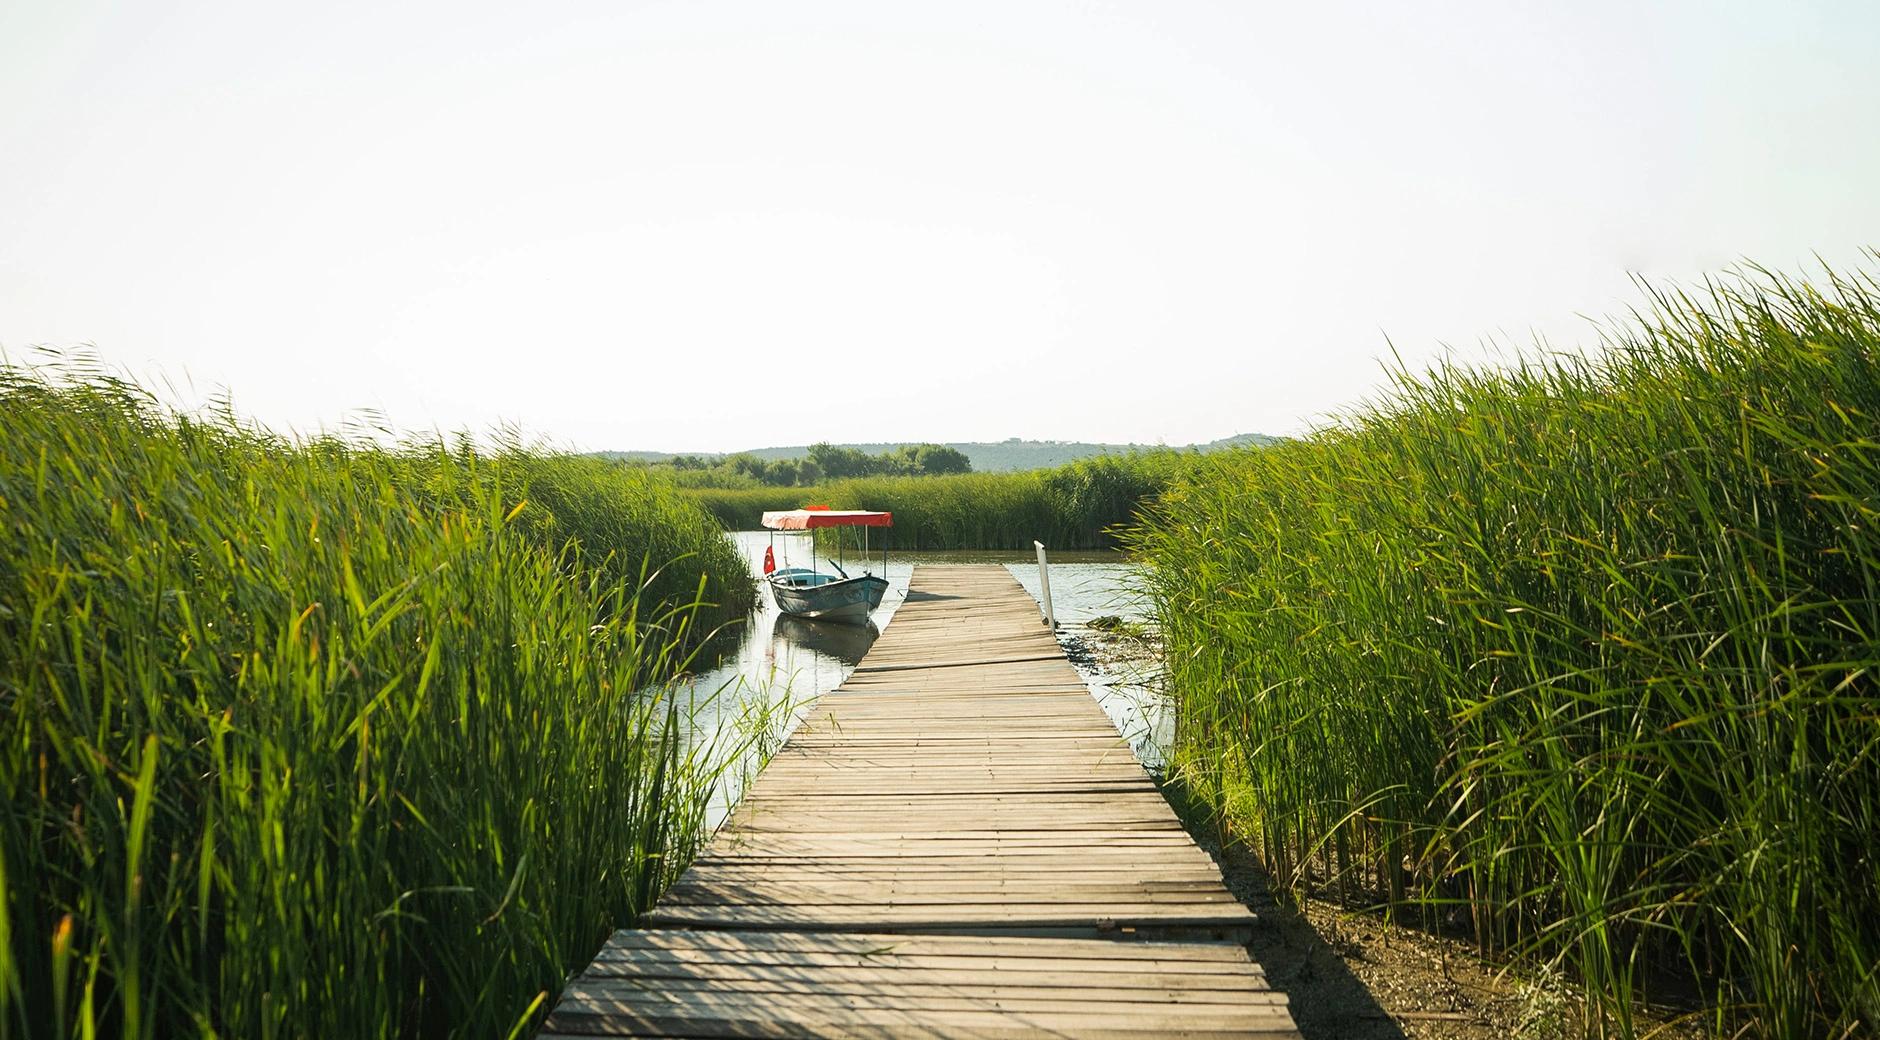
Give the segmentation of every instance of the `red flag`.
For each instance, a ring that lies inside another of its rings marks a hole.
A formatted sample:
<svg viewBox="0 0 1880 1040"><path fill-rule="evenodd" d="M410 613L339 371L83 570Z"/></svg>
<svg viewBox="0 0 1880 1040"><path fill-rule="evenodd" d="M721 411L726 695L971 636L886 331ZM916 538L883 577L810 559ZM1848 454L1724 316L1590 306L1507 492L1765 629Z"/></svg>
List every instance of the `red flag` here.
<svg viewBox="0 0 1880 1040"><path fill-rule="evenodd" d="M763 573L766 575L770 574L776 570L773 547L767 546L763 566Z"/></svg>

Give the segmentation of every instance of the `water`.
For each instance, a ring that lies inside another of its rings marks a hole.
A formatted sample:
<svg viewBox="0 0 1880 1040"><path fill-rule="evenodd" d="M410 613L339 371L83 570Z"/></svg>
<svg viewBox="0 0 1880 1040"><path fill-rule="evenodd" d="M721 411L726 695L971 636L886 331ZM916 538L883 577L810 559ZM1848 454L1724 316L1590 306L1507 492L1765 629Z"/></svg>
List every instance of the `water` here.
<svg viewBox="0 0 1880 1040"><path fill-rule="evenodd" d="M1053 607L1059 626L1056 636L1080 675L1140 762L1154 772L1162 769L1174 719L1163 692L1159 645L1152 639L1152 603L1137 587L1141 567L1110 554L1106 562L1061 561L1057 555L1048 556ZM1007 563L1008 568L1035 600L1041 600L1039 573L1034 555L1027 563ZM1118 619L1132 630L1145 632L1151 637L1120 636L1115 628L1092 628L1089 623L1100 618Z"/></svg>
<svg viewBox="0 0 1880 1040"><path fill-rule="evenodd" d="M726 761L726 750L748 749L728 765L708 812L708 828L715 829L729 813L750 781L762 754L782 744L816 698L840 685L863 657L906 596L910 568L892 559L886 576L891 585L866 625L811 621L780 614L766 589L760 588L757 608L740 626L725 635L708 663L677 684L677 699L689 711L688 742L696 752L713 763ZM765 551L772 541L768 531L732 532L730 536L754 575L760 574ZM776 566L811 566L807 538L778 536ZM882 571L879 555L866 567L844 562L851 575Z"/></svg>
<svg viewBox="0 0 1880 1040"><path fill-rule="evenodd" d="M722 651L713 665L693 676L692 687L707 692L728 686L775 699L809 700L838 686L861 659L905 597L910 572L906 562L891 557L887 575L890 587L867 625L809 621L780 614L766 589L760 589L758 607L742 626L734 647ZM769 532L732 532L731 536L754 575L760 574L766 547L771 544ZM812 565L806 537L780 536L776 538L778 567ZM850 557L844 565L850 574L882 573L881 557L876 555L864 566Z"/></svg>
<svg viewBox="0 0 1880 1040"><path fill-rule="evenodd" d="M809 704L845 681L905 599L912 566L923 564L997 563L1005 565L1036 600L1039 584L1035 553L973 551L901 553L890 551L885 575L891 585L867 625L809 621L780 614L766 591L760 590L759 606L711 661L680 684L680 702L691 705L693 744L703 746L751 735L773 748L787 736ZM1160 665L1137 644L1088 627L1099 617L1117 617L1137 625L1149 621L1149 602L1131 587L1141 568L1115 552L1052 553L1050 567L1054 609L1059 622L1058 637L1084 681L1140 761L1153 770L1161 766L1170 724L1159 693ZM808 537L778 534L774 539L777 566L828 566L811 560ZM751 777L746 762L728 771L712 813L712 827L722 821ZM744 531L730 534L755 575L760 573L766 548L773 544L769 531ZM850 553L843 563L849 574L884 573L878 549L865 562Z"/></svg>

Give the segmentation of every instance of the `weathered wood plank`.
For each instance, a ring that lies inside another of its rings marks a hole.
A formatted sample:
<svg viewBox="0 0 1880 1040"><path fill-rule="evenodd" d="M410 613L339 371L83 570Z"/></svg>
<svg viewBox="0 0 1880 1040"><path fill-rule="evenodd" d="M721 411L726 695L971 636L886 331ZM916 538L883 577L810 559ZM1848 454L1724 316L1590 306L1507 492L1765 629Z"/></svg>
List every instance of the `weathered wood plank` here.
<svg viewBox="0 0 1880 1040"><path fill-rule="evenodd" d="M752 786L726 824L635 930L617 933L562 995L541 1036L837 1037L891 1040L918 1037L1294 1037L1289 1010L1239 944L1209 940L1244 936L1253 916L1225 890L1214 862L1196 846L1044 628L1032 602L1001 567L923 568L895 619L848 681L821 700Z"/></svg>
<svg viewBox="0 0 1880 1040"><path fill-rule="evenodd" d="M1090 958L1106 963L1183 960L1231 965L1233 971L1252 964L1243 948L1222 944L1165 943L1147 941L1120 945L1107 940L1071 941L1018 937L958 939L942 935L839 933L774 933L743 935L624 929L615 933L602 949L600 956L631 950L717 951L729 954L775 951L845 955L861 963L903 962L914 957L953 955L1022 960L1032 958Z"/></svg>

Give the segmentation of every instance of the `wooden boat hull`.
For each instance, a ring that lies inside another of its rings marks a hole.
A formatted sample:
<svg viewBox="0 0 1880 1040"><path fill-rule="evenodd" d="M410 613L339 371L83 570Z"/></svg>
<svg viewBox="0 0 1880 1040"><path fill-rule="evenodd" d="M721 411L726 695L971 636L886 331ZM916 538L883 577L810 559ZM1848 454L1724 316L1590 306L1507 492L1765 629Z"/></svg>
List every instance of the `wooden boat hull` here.
<svg viewBox="0 0 1880 1040"><path fill-rule="evenodd" d="M774 578L768 581L775 602L782 613L798 617L862 624L867 622L870 614L881 602L889 585L885 579L870 574L857 577L829 581L814 585L802 585Z"/></svg>

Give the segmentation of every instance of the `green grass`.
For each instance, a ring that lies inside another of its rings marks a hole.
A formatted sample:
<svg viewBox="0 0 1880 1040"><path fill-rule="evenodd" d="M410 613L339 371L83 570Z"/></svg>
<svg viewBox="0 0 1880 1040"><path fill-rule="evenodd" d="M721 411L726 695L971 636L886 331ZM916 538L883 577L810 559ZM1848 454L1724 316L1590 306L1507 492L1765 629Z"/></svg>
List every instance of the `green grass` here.
<svg viewBox="0 0 1880 1040"><path fill-rule="evenodd" d="M423 442L392 451L331 441L289 442L219 419L162 412L135 388L95 374L0 369L0 789L0 1037L504 1036L530 1025L570 970L588 960L608 931L647 907L699 841L706 802L732 747L687 742L681 706L649 684L679 668L703 629L743 615L754 594L748 572L710 519L668 487L596 461Z"/></svg>
<svg viewBox="0 0 1880 1040"><path fill-rule="evenodd" d="M1852 1035L1880 1024L1880 560L1880 286L1865 274L1806 285L1758 271L1695 294L1667 293L1613 331L1597 360L1549 355L1504 372L1447 367L1398 381L1390 398L1306 440L1210 460L1167 492L1133 540L1149 564L1178 712L1176 762L1284 878L1388 899L1402 912L1463 920L1486 950L1560 963L1586 986L1588 1034L1632 1036L1638 1000L1699 990L1717 1032L1783 1037Z"/></svg>
<svg viewBox="0 0 1880 1040"><path fill-rule="evenodd" d="M892 511L896 516L891 545L904 550L984 549L1030 549L1035 538L1053 549L1114 548L1119 542L1118 529L1176 475L1195 465L1199 456L1171 451L1086 459L1055 469L1016 473L978 473L943 476L862 478L833 482L812 488L714 489L688 488L685 493L731 530L757 529L764 511L798 508L807 504Z"/></svg>

